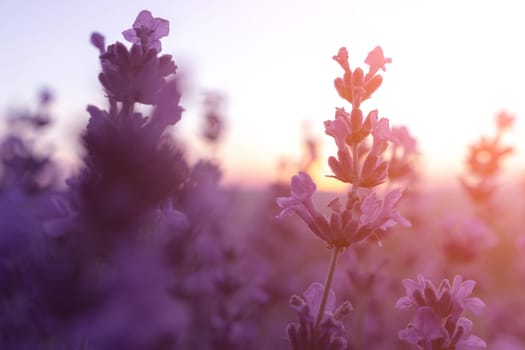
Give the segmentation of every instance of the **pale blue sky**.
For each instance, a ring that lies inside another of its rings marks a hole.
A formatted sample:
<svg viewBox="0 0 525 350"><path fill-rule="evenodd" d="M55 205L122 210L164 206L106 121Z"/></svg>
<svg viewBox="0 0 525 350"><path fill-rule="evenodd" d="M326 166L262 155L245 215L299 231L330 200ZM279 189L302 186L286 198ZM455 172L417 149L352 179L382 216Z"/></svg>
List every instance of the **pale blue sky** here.
<svg viewBox="0 0 525 350"><path fill-rule="evenodd" d="M2 0L0 30L4 38L4 48L0 57L0 109L32 102L40 86L49 86L57 93L56 114L60 117L59 130L64 133L73 125L84 125L87 120L85 105L105 103L96 76L99 69L96 49L89 44L89 34L95 30L104 34L108 43L122 39L120 31L129 28L140 10L149 9L154 16L169 19L171 28L170 36L163 39L163 52L173 54L178 65L187 75L189 90L183 101L187 111L177 129L181 136L193 143L200 122L197 104L201 90L219 89L228 95L229 132L221 151L227 178L232 180L253 178L260 174L274 176L278 157L285 156L299 159L302 125L307 120L325 145L326 156L332 152L332 140L323 134L323 121L332 118L335 107L350 107L338 97L331 83L341 70L331 58L342 45L348 48L352 66L362 65L368 51L379 45L393 61L384 75L384 84L362 108L366 111L378 108L380 116L389 118L392 125L406 124L420 143L426 172L431 175L446 166L451 178L461 171L467 145L481 133L491 131L493 116L503 108L525 118L524 80L525 42L522 37L525 28L518 2L514 1L337 0L315 1L284 0L100 1L48 1ZM519 122L509 142L517 142L523 138L523 122ZM203 152L202 145L196 144L196 153ZM523 170L523 157L516 169Z"/></svg>

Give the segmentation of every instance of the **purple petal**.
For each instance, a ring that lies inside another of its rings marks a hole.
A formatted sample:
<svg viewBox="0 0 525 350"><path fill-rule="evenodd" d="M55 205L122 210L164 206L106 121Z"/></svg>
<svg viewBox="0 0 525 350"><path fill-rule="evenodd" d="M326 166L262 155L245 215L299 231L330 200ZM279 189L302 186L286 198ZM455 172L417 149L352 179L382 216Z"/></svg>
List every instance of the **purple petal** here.
<svg viewBox="0 0 525 350"><path fill-rule="evenodd" d="M280 219L297 214L296 210L293 208L285 208L275 217L278 219Z"/></svg>
<svg viewBox="0 0 525 350"><path fill-rule="evenodd" d="M406 290L408 294L412 294L418 287L418 283L411 279L407 278L402 280L402 283Z"/></svg>
<svg viewBox="0 0 525 350"><path fill-rule="evenodd" d="M151 43L151 48L155 49L156 52L160 52L162 49L162 47L160 41L156 40Z"/></svg>
<svg viewBox="0 0 525 350"><path fill-rule="evenodd" d="M308 174L304 172L299 172L298 174L293 176L291 180L291 192L293 197L300 201L304 201L308 199L315 193L316 189L316 185Z"/></svg>
<svg viewBox="0 0 525 350"><path fill-rule="evenodd" d="M296 199L292 197L279 197L276 199L276 203L277 203L279 207L284 208L289 208L301 204L301 202Z"/></svg>
<svg viewBox="0 0 525 350"><path fill-rule="evenodd" d="M414 305L414 302L413 302L411 297L407 296L406 296L397 300L395 304L395 308L398 309L404 309Z"/></svg>
<svg viewBox="0 0 525 350"><path fill-rule="evenodd" d="M455 348L457 350L477 350L481 348L486 348L487 346L486 342L482 339L476 336L472 335L471 335L466 338L466 339L458 341Z"/></svg>
<svg viewBox="0 0 525 350"><path fill-rule="evenodd" d="M486 305L480 298L475 297L473 298L467 298L465 301L465 309L470 311L476 314L480 314L482 310Z"/></svg>
<svg viewBox="0 0 525 350"><path fill-rule="evenodd" d="M169 34L169 21L160 18L156 18L155 21L155 28L153 36L153 40L157 40Z"/></svg>
<svg viewBox="0 0 525 350"><path fill-rule="evenodd" d="M408 325L408 327L407 328L400 331L399 331L398 335L399 339L408 342L412 344L416 344L417 345L422 339L421 335L418 329L417 329L412 325Z"/></svg>
<svg viewBox="0 0 525 350"><path fill-rule="evenodd" d="M140 40L137 35L135 29L129 29L122 32L123 37L128 41L132 43L139 43L140 41Z"/></svg>
<svg viewBox="0 0 525 350"><path fill-rule="evenodd" d="M381 118L377 123L373 129L372 132L373 136L381 140L390 140L391 138L391 133L389 125L389 120L386 118Z"/></svg>
<svg viewBox="0 0 525 350"><path fill-rule="evenodd" d="M324 291L324 285L318 282L313 282L303 294L310 308L311 315L315 317L318 314ZM331 313L335 306L335 293L330 289L327 300L325 308L325 312Z"/></svg>
<svg viewBox="0 0 525 350"><path fill-rule="evenodd" d="M154 20L150 11L146 10L142 10L137 17L134 23L133 24L133 28L139 28L142 26L149 27L153 27L154 23Z"/></svg>
<svg viewBox="0 0 525 350"><path fill-rule="evenodd" d="M416 314L413 322L415 327L420 330L422 337L427 340L433 340L442 337L441 326L442 328L442 322L440 317L436 315L434 311L429 307L421 307L416 310Z"/></svg>

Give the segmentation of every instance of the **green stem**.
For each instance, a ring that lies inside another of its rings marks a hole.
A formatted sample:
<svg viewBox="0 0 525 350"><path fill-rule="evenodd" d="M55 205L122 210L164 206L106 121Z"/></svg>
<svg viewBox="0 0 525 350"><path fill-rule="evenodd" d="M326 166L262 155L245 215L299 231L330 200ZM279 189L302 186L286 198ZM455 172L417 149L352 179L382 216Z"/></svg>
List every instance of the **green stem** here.
<svg viewBox="0 0 525 350"><path fill-rule="evenodd" d="M325 283L324 289L319 310L315 323L314 329L317 329L321 321L324 314L325 308L332 282L335 270L337 260L338 256L342 249L342 248L336 246L333 251L327 276Z"/></svg>

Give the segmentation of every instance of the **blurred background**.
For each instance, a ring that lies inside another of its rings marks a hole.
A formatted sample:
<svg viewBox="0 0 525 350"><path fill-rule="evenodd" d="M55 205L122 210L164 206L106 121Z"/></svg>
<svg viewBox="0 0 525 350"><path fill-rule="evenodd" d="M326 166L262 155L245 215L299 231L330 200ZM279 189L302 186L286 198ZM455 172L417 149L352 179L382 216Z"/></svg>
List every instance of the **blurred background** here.
<svg viewBox="0 0 525 350"><path fill-rule="evenodd" d="M519 118L509 136L516 151L511 162L505 163L507 174L521 177L525 170L523 166L523 127L520 117L525 114L523 94L525 51L521 33L525 32L525 25L516 1L340 0L315 1L295 0L238 1L234 0L195 0L191 1L157 0L147 1L113 0L47 1L3 0L0 5L4 17L0 24L4 45L0 59L0 115L6 115L11 110L33 104L39 89L49 87L57 97L52 110L57 119L51 136L55 139L55 156L74 165L78 158L77 133L87 122L86 104L104 105L104 96L96 76L99 72L98 51L88 43L93 30L105 34L107 43L124 40L119 33L130 26L140 10L149 9L153 15L170 20L170 35L162 41L163 52L173 55L184 83L183 106L187 109L174 131L189 144L188 150L196 159L208 152L199 136L203 96L206 91L219 91L225 98L226 132L216 156L221 159L225 182L249 186L266 184L278 177L278 162L300 160L306 136L319 141L321 155L317 181L323 189L335 188L337 181L323 177L331 172L325 164L327 156L335 153L333 141L324 134L323 121L333 118L335 107L350 107L336 94L332 80L343 73L332 57L342 45L348 48L351 66L362 66L368 52L379 44L393 63L387 66L382 87L362 106L365 112L376 109L395 126L406 125L417 140L422 155L421 170L428 183L453 179L462 171L468 145L492 129L495 114L504 109Z"/></svg>

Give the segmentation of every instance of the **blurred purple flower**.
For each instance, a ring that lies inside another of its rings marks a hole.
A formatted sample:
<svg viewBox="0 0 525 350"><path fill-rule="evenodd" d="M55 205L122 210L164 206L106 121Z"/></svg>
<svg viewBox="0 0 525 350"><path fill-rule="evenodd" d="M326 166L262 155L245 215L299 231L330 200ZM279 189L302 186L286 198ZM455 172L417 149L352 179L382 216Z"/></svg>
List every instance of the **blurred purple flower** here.
<svg viewBox="0 0 525 350"><path fill-rule="evenodd" d="M39 102L41 106L48 106L53 100L53 93L50 89L46 88L43 88L39 93Z"/></svg>
<svg viewBox="0 0 525 350"><path fill-rule="evenodd" d="M435 314L431 307L422 307L417 309L414 318L407 328L399 332L399 338L415 345L424 350L443 349L466 350L473 350L486 348L486 343L480 338L471 334L472 328L472 321L463 317L458 320L452 333L451 334L443 327L441 318Z"/></svg>
<svg viewBox="0 0 525 350"><path fill-rule="evenodd" d="M157 102L157 95L165 85L165 77L176 72L176 67L170 55L164 55L157 57L156 51L148 51L139 45L133 45L129 51L122 43L118 42L108 46L106 51L100 55L100 59L102 71L99 75L99 80L104 87L109 97L117 101L124 102L131 106L134 102L153 105Z"/></svg>
<svg viewBox="0 0 525 350"><path fill-rule="evenodd" d="M408 296L400 298L396 303L396 308L402 309L414 306L416 309L413 321L403 330L399 332L399 339L418 345L422 349L452 349L473 350L487 347L485 342L478 337L470 334L472 329L472 322L460 315L465 311L479 312L485 305L479 298L469 297L475 284L473 280L463 281L462 276L456 275L451 286L448 279L443 279L437 290L431 282L419 274L416 281L409 279L402 280Z"/></svg>
<svg viewBox="0 0 525 350"><path fill-rule="evenodd" d="M444 248L448 258L454 261L466 262L471 261L480 255L484 251L496 245L499 240L491 228L477 218L464 215L450 214L444 218L443 224L445 239Z"/></svg>
<svg viewBox="0 0 525 350"><path fill-rule="evenodd" d="M452 286L447 278L442 281L437 289L431 281L425 279L422 275L418 275L416 281L409 279L404 279L402 282L406 290L407 296L400 298L396 303L396 308L403 309L413 306L417 307L428 306L432 307L438 315L443 316L453 313L456 318L456 320L463 311L471 311L478 314L485 305L483 301L476 297L468 297L472 292L476 282L472 280L465 280L459 275L455 275Z"/></svg>
<svg viewBox="0 0 525 350"><path fill-rule="evenodd" d="M156 97L156 104L152 114L150 124L161 133L165 130L167 126L174 125L181 120L183 109L180 105L181 94L178 85L178 81L175 79L171 79L160 89Z"/></svg>

